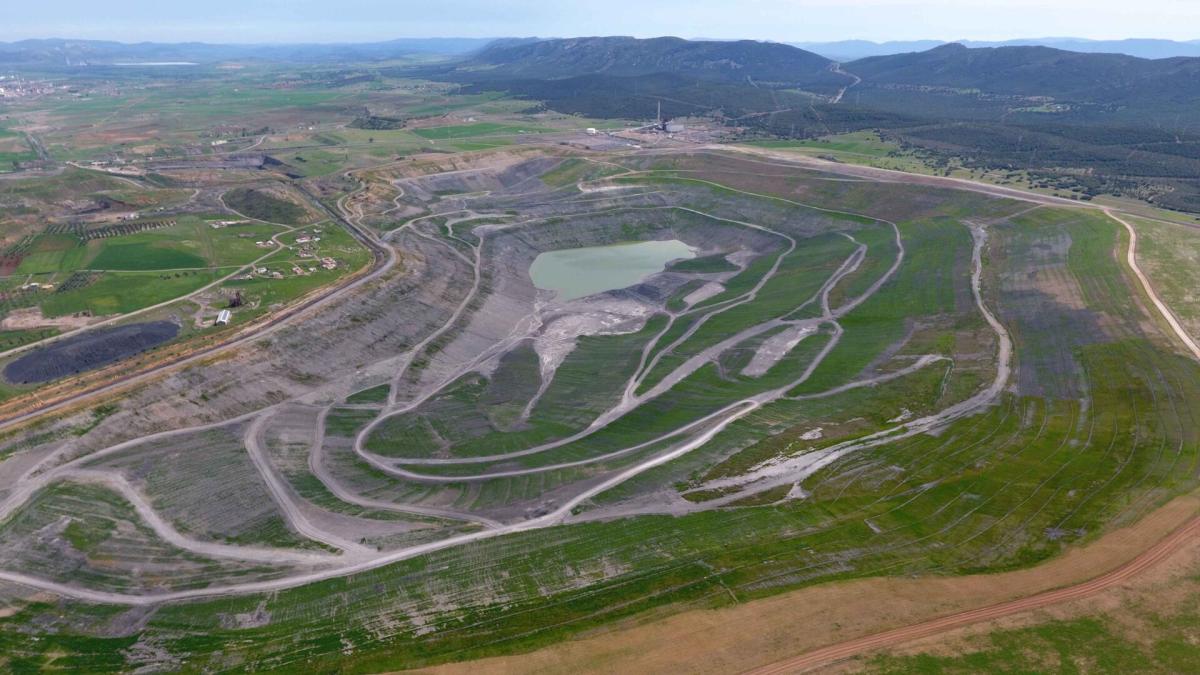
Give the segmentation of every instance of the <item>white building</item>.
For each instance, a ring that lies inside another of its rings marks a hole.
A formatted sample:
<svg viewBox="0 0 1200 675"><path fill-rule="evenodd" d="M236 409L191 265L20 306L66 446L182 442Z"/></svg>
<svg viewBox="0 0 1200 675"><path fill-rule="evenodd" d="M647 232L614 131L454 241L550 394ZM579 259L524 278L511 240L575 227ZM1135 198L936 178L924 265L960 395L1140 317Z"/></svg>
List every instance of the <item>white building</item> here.
<svg viewBox="0 0 1200 675"><path fill-rule="evenodd" d="M216 317L215 325L221 326L222 325L228 325L232 318L232 312L228 309L222 309L218 314L217 319Z"/></svg>

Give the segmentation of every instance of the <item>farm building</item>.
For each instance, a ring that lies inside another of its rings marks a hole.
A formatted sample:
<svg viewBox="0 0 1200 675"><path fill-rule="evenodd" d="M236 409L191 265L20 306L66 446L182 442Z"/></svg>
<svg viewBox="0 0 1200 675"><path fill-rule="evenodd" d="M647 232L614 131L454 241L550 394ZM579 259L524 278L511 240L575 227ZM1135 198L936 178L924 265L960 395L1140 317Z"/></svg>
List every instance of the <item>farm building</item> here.
<svg viewBox="0 0 1200 675"><path fill-rule="evenodd" d="M215 321L215 325L228 325L232 318L232 314L230 310L226 309L222 309L219 313Z"/></svg>

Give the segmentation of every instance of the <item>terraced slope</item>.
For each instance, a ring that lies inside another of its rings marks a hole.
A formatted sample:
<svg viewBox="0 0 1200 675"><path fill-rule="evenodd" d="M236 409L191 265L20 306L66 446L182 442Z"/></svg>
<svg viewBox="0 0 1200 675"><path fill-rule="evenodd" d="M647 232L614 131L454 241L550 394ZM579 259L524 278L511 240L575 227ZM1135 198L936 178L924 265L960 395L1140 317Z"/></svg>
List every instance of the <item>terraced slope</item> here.
<svg viewBox="0 0 1200 675"><path fill-rule="evenodd" d="M380 670L527 649L645 610L721 604L830 580L884 574L955 574L1026 567L1139 516L1198 483L1200 369L1127 261L1128 230L1104 212L1037 198L872 180L711 151L575 158L568 182L556 157L445 161L451 166L398 164L360 177L361 191L339 203L353 222L383 222L401 207L410 217L383 230L405 267L240 355L137 388L103 416L80 414L7 436L0 447L0 581L10 612L0 620L0 645L12 668L55 664L95 668ZM544 250L677 238L698 255L628 287L564 302L533 286L527 267ZM104 508L83 514L76 505L90 501Z"/></svg>

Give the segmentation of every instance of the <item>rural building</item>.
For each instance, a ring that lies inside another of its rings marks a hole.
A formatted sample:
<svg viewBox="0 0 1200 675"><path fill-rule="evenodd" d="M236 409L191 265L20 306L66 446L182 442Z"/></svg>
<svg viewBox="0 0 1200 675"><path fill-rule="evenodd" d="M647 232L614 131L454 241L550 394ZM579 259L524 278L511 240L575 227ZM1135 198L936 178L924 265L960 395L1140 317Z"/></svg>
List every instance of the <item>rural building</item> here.
<svg viewBox="0 0 1200 675"><path fill-rule="evenodd" d="M226 309L222 309L218 314L217 319L216 317L215 325L228 325L232 318L232 314L230 310Z"/></svg>

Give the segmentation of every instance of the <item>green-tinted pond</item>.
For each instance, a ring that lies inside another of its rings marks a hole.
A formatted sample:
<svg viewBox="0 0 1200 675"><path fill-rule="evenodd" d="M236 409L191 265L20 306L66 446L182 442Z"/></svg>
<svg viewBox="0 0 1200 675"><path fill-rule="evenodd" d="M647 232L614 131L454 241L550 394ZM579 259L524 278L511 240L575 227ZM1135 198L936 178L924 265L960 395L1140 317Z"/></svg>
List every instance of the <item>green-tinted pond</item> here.
<svg viewBox="0 0 1200 675"><path fill-rule="evenodd" d="M650 241L550 251L540 254L531 265L529 272L536 287L557 292L557 300L569 300L609 290L623 288L636 284L650 275L661 271L670 260L694 257L694 253L682 240Z"/></svg>

